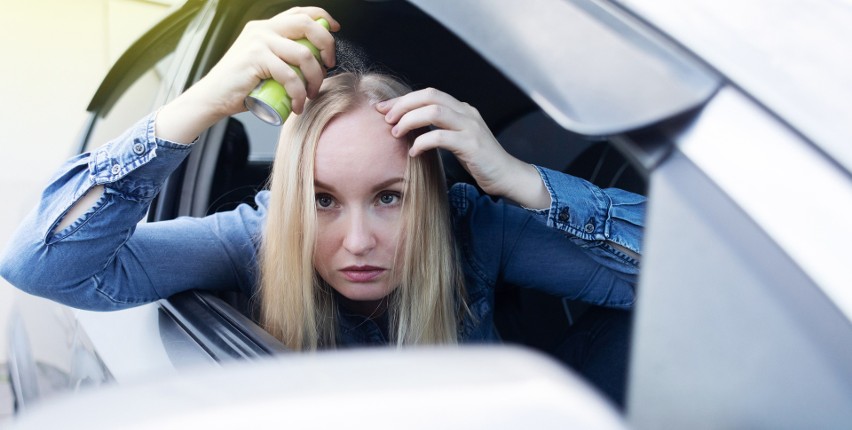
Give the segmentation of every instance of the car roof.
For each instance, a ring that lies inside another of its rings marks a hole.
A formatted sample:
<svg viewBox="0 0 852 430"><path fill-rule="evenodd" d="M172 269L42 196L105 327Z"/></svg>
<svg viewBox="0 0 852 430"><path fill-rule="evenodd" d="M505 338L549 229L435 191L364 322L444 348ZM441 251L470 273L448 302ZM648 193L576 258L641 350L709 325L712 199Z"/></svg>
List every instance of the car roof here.
<svg viewBox="0 0 852 430"><path fill-rule="evenodd" d="M693 52L837 161L848 172L852 172L852 145L847 144L852 131L852 56L847 46L852 37L852 2L845 0L816 0L804 2L778 2L774 0L751 0L747 2L721 2L714 0L617 0L620 4L637 14Z"/></svg>

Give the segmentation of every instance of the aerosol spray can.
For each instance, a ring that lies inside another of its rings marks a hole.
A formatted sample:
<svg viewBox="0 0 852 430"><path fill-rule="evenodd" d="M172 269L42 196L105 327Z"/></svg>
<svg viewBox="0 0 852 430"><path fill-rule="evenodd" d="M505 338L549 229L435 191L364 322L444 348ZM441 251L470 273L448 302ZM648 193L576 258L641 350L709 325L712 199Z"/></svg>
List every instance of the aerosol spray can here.
<svg viewBox="0 0 852 430"><path fill-rule="evenodd" d="M273 125L282 125L289 115L291 111L291 99L282 85L273 79L267 79L260 82L244 100L245 107L259 118L264 121ZM307 38L297 40L295 41L308 48L321 65L322 62L319 51ZM328 30L330 29L330 25L326 19L319 17L316 21ZM304 76L299 68L294 66L290 66L303 81L305 82Z"/></svg>

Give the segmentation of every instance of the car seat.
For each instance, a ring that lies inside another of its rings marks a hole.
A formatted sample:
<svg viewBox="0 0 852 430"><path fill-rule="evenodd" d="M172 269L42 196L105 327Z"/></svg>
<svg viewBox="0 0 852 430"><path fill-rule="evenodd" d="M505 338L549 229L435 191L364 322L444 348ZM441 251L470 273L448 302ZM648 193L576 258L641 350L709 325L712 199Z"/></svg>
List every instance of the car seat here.
<svg viewBox="0 0 852 430"><path fill-rule="evenodd" d="M521 117L499 132L496 137L506 151L518 158L537 165L583 178L603 188L614 187L641 194L646 190L645 180L624 156L614 149L608 141L592 140L566 130L558 125L542 111L536 110ZM547 352L553 351L574 325L589 309L590 305L511 285L502 289L496 295L495 325L504 341L523 344ZM475 183L452 154L444 152L442 156L449 183L462 182Z"/></svg>
<svg viewBox="0 0 852 430"><path fill-rule="evenodd" d="M237 119L232 117L228 119L222 142L218 153L215 171L209 195L208 215L217 212L231 210L243 203L254 205L254 196L266 185L271 168L271 163L249 163L250 142L244 125Z"/></svg>
<svg viewBox="0 0 852 430"><path fill-rule="evenodd" d="M255 206L254 197L258 192L266 186L271 168L271 163L249 163L250 143L244 124L235 118L229 118L226 127L217 157L215 172L209 194L209 202L207 214L231 210L244 203ZM216 292L216 296L224 301L244 315L254 321L258 321L259 311L256 304L243 294L237 291Z"/></svg>

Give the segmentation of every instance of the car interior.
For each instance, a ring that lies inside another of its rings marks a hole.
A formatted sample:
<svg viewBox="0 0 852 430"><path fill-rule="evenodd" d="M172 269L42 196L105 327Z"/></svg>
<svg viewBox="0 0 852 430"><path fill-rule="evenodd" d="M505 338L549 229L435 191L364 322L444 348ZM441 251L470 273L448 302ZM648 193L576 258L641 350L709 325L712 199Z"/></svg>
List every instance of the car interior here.
<svg viewBox="0 0 852 430"><path fill-rule="evenodd" d="M431 87L439 88L477 108L495 135L508 152L525 161L584 178L604 188L615 187L643 194L647 183L636 168L607 139L589 139L565 130L553 121L510 81L454 35L417 8L404 1L320 4L345 23L337 35L339 68L354 67L384 70L400 77L416 89ZM246 113L227 119L221 141L207 147L218 149L204 215L231 209L242 203L252 204L254 194L265 187L271 166L279 130ZM523 344L547 351L589 307L582 304L519 288L507 288L498 294L498 328L504 340ZM474 182L451 154L442 152L448 185L461 181ZM235 19L232 25L234 37L248 20L271 16L284 8L280 4L269 7L254 7L244 16ZM235 294L221 297L248 317L257 315L249 301Z"/></svg>

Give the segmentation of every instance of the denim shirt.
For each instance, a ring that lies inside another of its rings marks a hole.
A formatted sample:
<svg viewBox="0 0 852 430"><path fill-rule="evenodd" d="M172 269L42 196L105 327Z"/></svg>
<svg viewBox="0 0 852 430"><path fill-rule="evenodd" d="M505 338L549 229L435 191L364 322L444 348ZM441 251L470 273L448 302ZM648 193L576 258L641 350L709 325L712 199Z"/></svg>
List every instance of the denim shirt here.
<svg viewBox="0 0 852 430"><path fill-rule="evenodd" d="M269 191L260 191L255 198L257 208L246 205L202 218L183 217L167 221L138 224L167 177L187 155L192 147L155 138L153 113L114 140L91 153L80 154L64 164L47 187L37 208L26 217L0 259L0 275L22 290L78 308L94 310L118 310L162 299L188 289L225 290L237 288L251 298L256 292L258 247L269 200ZM634 303L639 262L610 244L614 243L639 254L645 205L644 197L616 189L601 189L579 178L537 167L551 198L550 209L529 210L483 194L469 184L455 184L448 193L452 219L464 275L469 313L459 324L459 338L463 343L499 340L493 322L495 291L508 283L598 305L626 308ZM387 343L383 319L369 320L340 311L340 346ZM104 194L93 207L61 232L52 233L72 205L95 185L104 185Z"/></svg>

